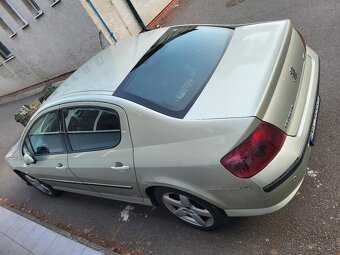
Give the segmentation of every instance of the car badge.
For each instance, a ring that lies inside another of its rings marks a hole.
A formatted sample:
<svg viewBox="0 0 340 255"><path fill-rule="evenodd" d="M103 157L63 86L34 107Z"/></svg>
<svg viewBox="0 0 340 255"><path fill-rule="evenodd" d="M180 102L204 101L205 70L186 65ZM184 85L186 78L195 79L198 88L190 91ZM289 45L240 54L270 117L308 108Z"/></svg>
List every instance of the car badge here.
<svg viewBox="0 0 340 255"><path fill-rule="evenodd" d="M296 82L298 78L298 75L296 71L292 66L290 70L290 75L294 80Z"/></svg>
<svg viewBox="0 0 340 255"><path fill-rule="evenodd" d="M288 127L293 113L294 105L291 105L289 109L289 110L288 114L287 119L284 126L285 126L286 130Z"/></svg>

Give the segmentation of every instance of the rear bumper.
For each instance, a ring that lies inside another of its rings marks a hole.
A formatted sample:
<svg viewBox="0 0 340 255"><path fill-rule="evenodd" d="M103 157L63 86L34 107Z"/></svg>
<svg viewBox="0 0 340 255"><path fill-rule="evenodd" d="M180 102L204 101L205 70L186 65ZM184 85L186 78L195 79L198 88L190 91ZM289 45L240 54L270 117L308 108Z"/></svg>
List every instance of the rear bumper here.
<svg viewBox="0 0 340 255"><path fill-rule="evenodd" d="M308 137L305 142L305 145L302 153L295 161L291 166L289 169L288 169L280 176L271 183L262 188L266 192L270 192L272 191L278 187L288 179L291 175L295 173L295 171L299 168L305 157L305 154L307 150L307 146L313 146L314 144L314 138L313 141ZM320 98L321 97L317 96L317 100L314 109L315 115L312 115L316 118L312 118L312 122L310 126L309 133L310 135L312 131L312 124L316 124L317 119L318 115L317 115L320 103Z"/></svg>
<svg viewBox="0 0 340 255"><path fill-rule="evenodd" d="M291 201L299 189L303 181L302 179L300 182L294 190L284 199L278 203L272 206L264 208L252 209L229 210L225 210L226 214L230 217L250 216L255 216L267 214L274 212L282 208Z"/></svg>
<svg viewBox="0 0 340 255"><path fill-rule="evenodd" d="M307 47L305 74L303 78L303 82L307 89L307 94L305 98L305 106L298 132L296 136L287 136L285 143L282 149L275 159L262 171L251 179L258 187L258 191L259 201L250 201L248 209L226 209L227 216L252 216L270 213L278 210L286 205L295 195L302 183L305 176L308 162L311 150L310 137L310 133L313 122L316 103L318 98L319 76L319 59L315 52ZM286 172L281 170L286 168Z"/></svg>

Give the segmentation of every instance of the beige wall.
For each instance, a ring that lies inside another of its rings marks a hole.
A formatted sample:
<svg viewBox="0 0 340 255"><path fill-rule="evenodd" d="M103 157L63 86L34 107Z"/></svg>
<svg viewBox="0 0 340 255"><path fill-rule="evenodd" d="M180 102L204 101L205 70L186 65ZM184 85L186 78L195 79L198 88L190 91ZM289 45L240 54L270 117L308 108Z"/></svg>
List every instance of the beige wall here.
<svg viewBox="0 0 340 255"><path fill-rule="evenodd" d="M18 91L77 69L81 65L108 45L107 39L102 34L87 13L79 1L71 0L61 1L52 7L50 5L50 1L42 0L34 0L43 12L43 15L36 19L34 14L28 9L22 0L12 0L10 1L25 19L29 24L26 28L22 29L22 25L17 23L10 13L2 4L3 0L0 0L0 15L12 28L17 33L12 38L5 30L0 27L0 40L5 47L13 54L14 58L6 62L0 57L0 97Z"/></svg>
<svg viewBox="0 0 340 255"><path fill-rule="evenodd" d="M62 1L53 7L49 6L50 1L42 0L35 0L44 14L36 20L33 14L28 10L21 0L11 0L30 25L23 30L2 6L0 1L0 16L7 21L18 35L11 37L0 26L0 41L13 53L14 58L5 63L0 59L0 97L21 90L38 83L45 81L76 69L86 61L110 43L114 43L89 4L86 0L72 0ZM91 0L118 40L124 39L139 33L141 29L125 0ZM150 23L172 0L131 0L146 25Z"/></svg>
<svg viewBox="0 0 340 255"><path fill-rule="evenodd" d="M131 36L139 33L141 29L128 6L125 0L91 0L97 10L107 24L110 29L113 33L117 40L125 39ZM143 21L146 25L152 21L172 0L132 0L132 2ZM106 29L104 27L87 1L88 0L80 0L84 7L100 30L102 31L108 40L112 43L114 43Z"/></svg>

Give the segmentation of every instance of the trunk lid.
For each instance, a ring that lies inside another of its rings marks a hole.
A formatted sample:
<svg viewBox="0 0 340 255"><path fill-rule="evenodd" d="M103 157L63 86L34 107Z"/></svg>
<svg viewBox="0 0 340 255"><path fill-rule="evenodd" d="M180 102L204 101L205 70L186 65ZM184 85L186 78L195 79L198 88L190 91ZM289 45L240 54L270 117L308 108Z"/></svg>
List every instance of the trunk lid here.
<svg viewBox="0 0 340 255"><path fill-rule="evenodd" d="M249 25L236 27L234 34L224 55L214 73L204 89L184 119L210 119L244 117L254 116L274 124L289 135L296 135L296 130L290 129L290 124L294 111L294 107L298 92L304 62L303 55L305 51L303 44L299 36L293 28L289 20Z"/></svg>

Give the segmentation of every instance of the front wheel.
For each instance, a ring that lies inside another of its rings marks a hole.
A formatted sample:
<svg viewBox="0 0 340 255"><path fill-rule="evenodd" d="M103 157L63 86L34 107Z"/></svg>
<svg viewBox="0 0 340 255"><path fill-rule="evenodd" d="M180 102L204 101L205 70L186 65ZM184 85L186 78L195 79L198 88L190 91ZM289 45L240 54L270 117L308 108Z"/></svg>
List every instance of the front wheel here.
<svg viewBox="0 0 340 255"><path fill-rule="evenodd" d="M52 188L51 186L47 184L42 182L37 179L26 174L22 174L23 178L30 184L41 192L45 194L45 195L52 196L56 196L60 194L61 192Z"/></svg>
<svg viewBox="0 0 340 255"><path fill-rule="evenodd" d="M176 217L181 220L194 227L206 230L214 230L218 229L222 225L226 218L226 215L223 210L201 199L187 193L173 189L160 187L155 189L155 193L158 203L165 207L169 211Z"/></svg>

